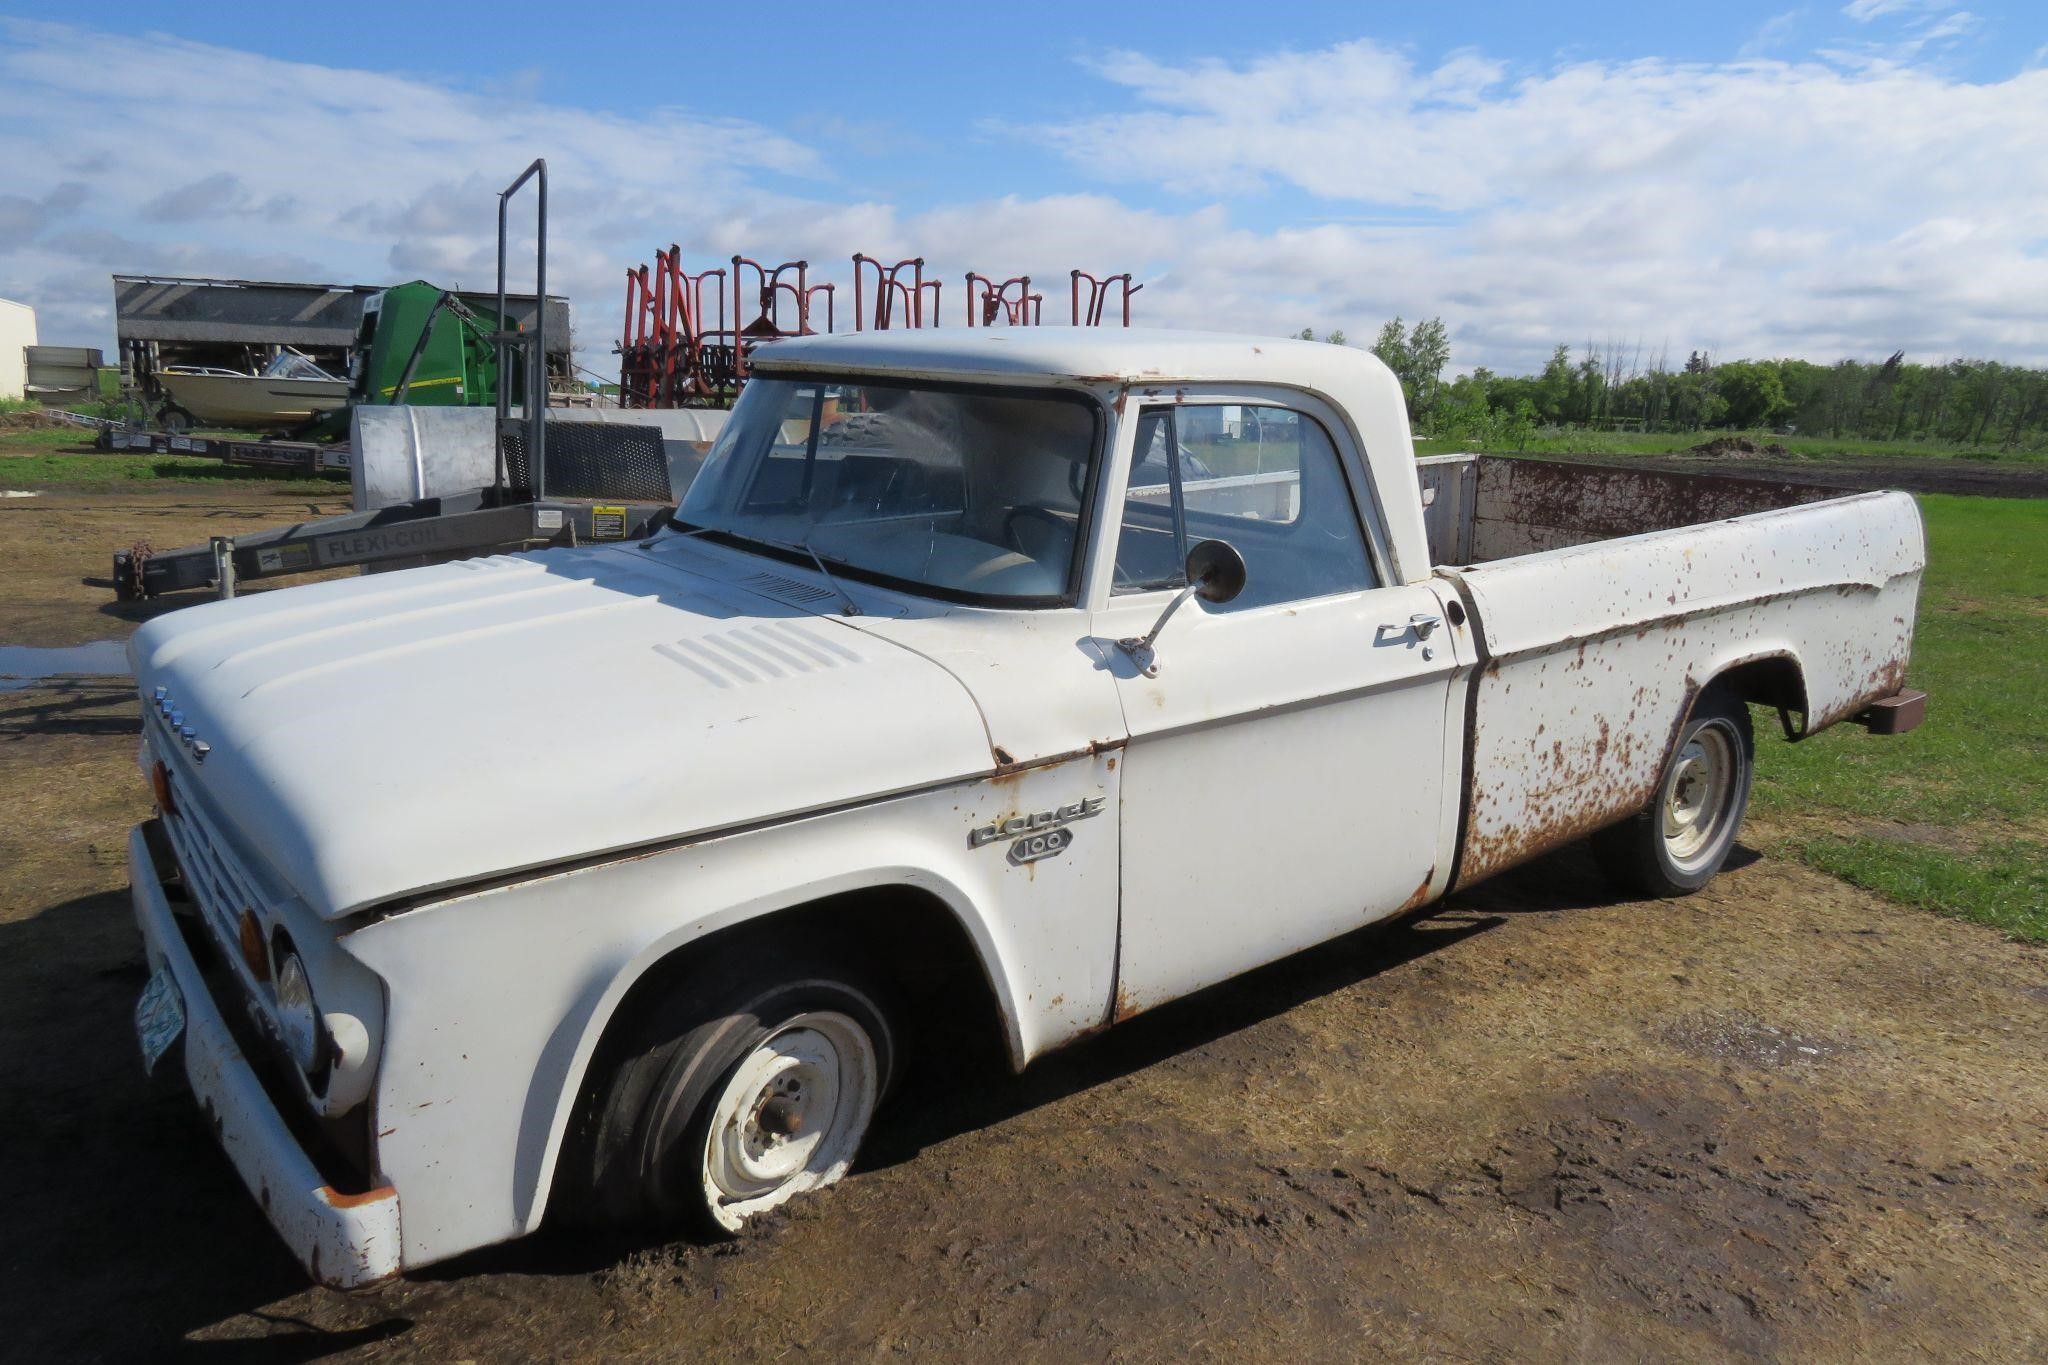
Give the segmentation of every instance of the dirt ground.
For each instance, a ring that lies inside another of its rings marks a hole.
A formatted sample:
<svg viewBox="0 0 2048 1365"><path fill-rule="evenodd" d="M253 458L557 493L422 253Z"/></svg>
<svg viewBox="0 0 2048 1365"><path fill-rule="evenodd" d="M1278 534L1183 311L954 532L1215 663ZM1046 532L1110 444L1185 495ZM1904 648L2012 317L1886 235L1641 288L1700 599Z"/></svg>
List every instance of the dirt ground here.
<svg viewBox="0 0 2048 1365"><path fill-rule="evenodd" d="M165 550L205 543L210 535L233 535L349 511L349 486L339 482L332 497L285 492L252 481L219 489L183 486L100 493L52 492L0 500L0 645L59 646L125 636L150 616L204 598L186 593L149 604L115 602L111 577L113 552L142 543Z"/></svg>
<svg viewBox="0 0 2048 1365"><path fill-rule="evenodd" d="M1700 896L1673 905L1618 902L1575 850L1463 894L1432 918L1354 936L1151 1014L1016 1077L939 1072L898 1098L863 1169L740 1247L634 1247L543 1236L352 1296L307 1288L177 1085L143 1080L129 1016L143 976L124 891L123 837L149 803L131 762L137 727L133 696L119 681L75 681L0 694L0 1209L0 1339L15 1358L383 1359L840 1358L906 1353L974 1359L1251 1359L2048 1358L2048 956L1980 928L1896 907L1804 868L1749 852ZM67 644L125 634L133 619L107 608L106 553L145 526L159 545L296 514L275 498L153 491L104 502L52 497L0 510L0 644Z"/></svg>

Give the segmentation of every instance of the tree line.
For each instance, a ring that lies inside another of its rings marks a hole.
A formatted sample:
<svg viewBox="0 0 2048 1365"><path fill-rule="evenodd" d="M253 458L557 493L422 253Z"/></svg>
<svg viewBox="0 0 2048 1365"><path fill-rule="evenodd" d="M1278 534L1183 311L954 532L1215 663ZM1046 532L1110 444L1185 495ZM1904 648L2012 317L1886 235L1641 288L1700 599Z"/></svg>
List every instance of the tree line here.
<svg viewBox="0 0 2048 1365"><path fill-rule="evenodd" d="M1958 359L1935 365L1908 363L1900 351L1880 363L1846 359L1827 365L1796 359L1718 361L1698 350L1674 368L1661 352L1646 357L1640 347L1557 345L1538 374L1505 376L1483 367L1446 382L1442 376L1450 358L1447 330L1440 317L1407 325L1398 317L1384 324L1371 349L1400 379L1416 433L1500 446L1517 444L1546 426L1677 432L1712 429L1767 430L1833 438L1933 441L2007 449L2048 445L2048 371L1987 360ZM1344 333L1336 330L1321 340L1346 345Z"/></svg>

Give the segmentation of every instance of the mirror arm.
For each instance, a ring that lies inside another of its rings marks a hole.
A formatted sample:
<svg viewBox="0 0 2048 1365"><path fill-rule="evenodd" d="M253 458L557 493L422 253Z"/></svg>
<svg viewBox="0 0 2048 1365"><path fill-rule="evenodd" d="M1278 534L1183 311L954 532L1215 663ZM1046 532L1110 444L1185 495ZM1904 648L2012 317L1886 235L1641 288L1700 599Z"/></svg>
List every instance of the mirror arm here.
<svg viewBox="0 0 2048 1365"><path fill-rule="evenodd" d="M1201 586L1200 582L1190 582L1180 590L1164 610L1151 629L1143 638L1120 638L1116 643L1131 659L1146 677L1157 677L1159 668L1154 644L1171 616Z"/></svg>

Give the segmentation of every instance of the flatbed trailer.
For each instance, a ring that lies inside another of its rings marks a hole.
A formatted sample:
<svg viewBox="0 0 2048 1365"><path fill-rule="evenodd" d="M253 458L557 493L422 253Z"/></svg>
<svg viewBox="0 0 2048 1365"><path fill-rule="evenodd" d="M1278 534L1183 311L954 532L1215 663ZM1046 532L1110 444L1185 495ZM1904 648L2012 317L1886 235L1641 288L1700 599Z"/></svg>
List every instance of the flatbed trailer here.
<svg viewBox="0 0 2048 1365"><path fill-rule="evenodd" d="M156 554L145 542L113 554L113 576L117 599L131 602L182 590L213 589L222 597L232 597L243 582L349 567L405 568L490 551L573 545L644 537L666 525L673 507L670 502L601 502L567 499L496 501L490 488L273 528L237 537L216 536L207 544Z"/></svg>
<svg viewBox="0 0 2048 1365"><path fill-rule="evenodd" d="M292 470L313 474L348 477L352 462L352 448L346 443L325 443L264 439L184 435L155 431L132 431L103 428L94 442L99 449L194 455L243 466Z"/></svg>

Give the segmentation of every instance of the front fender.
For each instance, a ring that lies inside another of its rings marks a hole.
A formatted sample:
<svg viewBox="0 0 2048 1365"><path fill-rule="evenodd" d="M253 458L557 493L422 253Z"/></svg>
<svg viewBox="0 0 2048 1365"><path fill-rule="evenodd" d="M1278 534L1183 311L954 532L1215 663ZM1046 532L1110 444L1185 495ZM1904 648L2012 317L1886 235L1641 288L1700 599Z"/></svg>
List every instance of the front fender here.
<svg viewBox="0 0 2048 1365"><path fill-rule="evenodd" d="M553 1171L592 1057L621 1002L648 970L707 935L845 892L900 885L930 894L951 909L976 949L993 990L1015 1065L1099 1025L1107 1016L1115 976L1116 819L1094 820L1066 856L1018 867L999 845L974 848L968 835L978 825L1085 795L1104 795L1114 811L1114 756L1104 755L900 798L519 882L435 903L366 926L349 937L349 947L389 982L390 1009L375 1117L381 1173L406 1199L406 1265L415 1266L533 1230L544 1217Z"/></svg>

